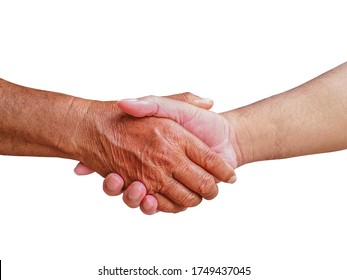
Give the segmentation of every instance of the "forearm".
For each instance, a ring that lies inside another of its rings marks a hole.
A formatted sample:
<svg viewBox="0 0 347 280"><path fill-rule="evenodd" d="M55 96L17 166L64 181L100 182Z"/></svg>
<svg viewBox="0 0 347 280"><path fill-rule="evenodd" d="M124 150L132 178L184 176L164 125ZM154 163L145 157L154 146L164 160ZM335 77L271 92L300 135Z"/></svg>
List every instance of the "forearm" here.
<svg viewBox="0 0 347 280"><path fill-rule="evenodd" d="M255 161L284 158L347 149L347 65L346 63L298 87L281 94L265 99L245 107L224 113L235 128L239 149L239 165Z"/></svg>
<svg viewBox="0 0 347 280"><path fill-rule="evenodd" d="M7 155L42 156L61 157L77 159L75 135L88 109L89 101L62 94L28 88L13 84L1 79L0 80L0 154Z"/></svg>

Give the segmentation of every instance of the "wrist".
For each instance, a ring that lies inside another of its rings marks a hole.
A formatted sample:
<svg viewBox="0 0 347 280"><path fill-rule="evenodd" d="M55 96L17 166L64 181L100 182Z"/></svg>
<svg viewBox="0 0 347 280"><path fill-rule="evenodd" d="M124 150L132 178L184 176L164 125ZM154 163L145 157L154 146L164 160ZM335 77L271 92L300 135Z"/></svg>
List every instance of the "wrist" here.
<svg viewBox="0 0 347 280"><path fill-rule="evenodd" d="M234 110L222 113L222 116L226 118L229 126L229 138L234 147L237 159L237 167L254 161L254 148L251 134L251 130L248 123L247 124L247 119L243 116L242 111L239 109Z"/></svg>
<svg viewBox="0 0 347 280"><path fill-rule="evenodd" d="M17 85L0 79L0 112L1 118L0 122L1 142L0 153L5 155L59 157L74 159L78 159L78 153L76 152L77 140L84 123L84 119L88 114L88 109L91 101L63 94L26 87Z"/></svg>
<svg viewBox="0 0 347 280"><path fill-rule="evenodd" d="M77 109L79 113L75 131L71 139L71 144L69 147L73 158L84 163L89 162L92 156L97 157L100 152L101 154L100 147L101 149L103 135L110 133L109 129L114 126L110 125L117 122L120 114L116 101L108 101L82 100L81 103L76 102Z"/></svg>
<svg viewBox="0 0 347 280"><path fill-rule="evenodd" d="M65 128L58 139L56 139L57 142L55 146L57 150L57 152L63 154L63 158L64 157L76 160L80 160L80 148L86 140L87 133L92 125L92 118L90 115L90 109L94 101L75 97L71 97L69 103L68 108L64 116L62 117L60 125Z"/></svg>

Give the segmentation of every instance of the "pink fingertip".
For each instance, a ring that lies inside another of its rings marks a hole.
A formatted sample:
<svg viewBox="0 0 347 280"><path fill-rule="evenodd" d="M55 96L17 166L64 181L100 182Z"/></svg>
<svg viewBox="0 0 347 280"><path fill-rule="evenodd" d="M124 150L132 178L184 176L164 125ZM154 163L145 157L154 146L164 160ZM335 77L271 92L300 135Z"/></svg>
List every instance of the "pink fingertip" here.
<svg viewBox="0 0 347 280"><path fill-rule="evenodd" d="M117 174L112 174L112 173L108 175L105 180L105 186L112 192L117 190L123 188L124 182L122 178Z"/></svg>
<svg viewBox="0 0 347 280"><path fill-rule="evenodd" d="M152 202L147 199L143 204L143 208L146 210L151 210L149 209L153 208L153 206Z"/></svg>
<svg viewBox="0 0 347 280"><path fill-rule="evenodd" d="M84 175L88 175L94 172L93 170L80 163L78 163L74 169L74 173L79 176Z"/></svg>
<svg viewBox="0 0 347 280"><path fill-rule="evenodd" d="M140 183L138 184L134 184L132 188L131 189L130 191L129 189L128 198L131 200L138 200L143 194L144 193L146 192L145 189L143 189L141 185L143 185Z"/></svg>
<svg viewBox="0 0 347 280"><path fill-rule="evenodd" d="M81 175L79 171L78 164L74 169L74 173L77 175Z"/></svg>
<svg viewBox="0 0 347 280"><path fill-rule="evenodd" d="M141 204L141 210L144 214L148 215L152 215L160 211L157 210L158 205L157 204L156 198L150 195L147 195L143 200Z"/></svg>

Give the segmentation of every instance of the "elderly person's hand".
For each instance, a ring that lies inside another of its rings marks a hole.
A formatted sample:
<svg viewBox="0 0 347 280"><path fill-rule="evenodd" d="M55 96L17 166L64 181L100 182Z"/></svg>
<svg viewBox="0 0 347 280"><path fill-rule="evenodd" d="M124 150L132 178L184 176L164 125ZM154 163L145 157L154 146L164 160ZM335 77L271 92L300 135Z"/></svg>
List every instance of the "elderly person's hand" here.
<svg viewBox="0 0 347 280"><path fill-rule="evenodd" d="M187 99L190 103L202 107L200 103L205 103L205 108L209 109L213 103L207 100L203 101L193 95L186 95L185 102L178 101L179 98L167 98L151 96L133 100L122 100L117 104L121 109L131 115L137 117L152 116L172 119L199 138L232 166L236 168L238 164L237 156L236 152L237 144L234 130L230 123L221 115L187 104ZM134 208L140 206L143 212L147 214L154 214L157 210L157 203L156 199L147 193L146 196L146 188L144 182L133 182L125 191L123 197L124 202L130 207ZM107 176L104 182L104 191L110 195L118 195L122 192L123 180L118 174L112 173ZM91 170L85 169L82 165L78 165L75 171L78 174L88 174ZM234 177L231 182L235 181L237 177Z"/></svg>
<svg viewBox="0 0 347 280"><path fill-rule="evenodd" d="M153 195L158 200L158 210L168 212L177 212L189 207L198 205L202 198L211 199L215 197L218 192L214 177L223 181L229 181L234 175L233 168L229 165L204 143L172 120L160 118L134 118L120 111L116 102L105 102L91 101L88 107L88 111L75 137L80 158L82 163L103 176L113 172L120 174L126 186L135 181L140 181L147 187L147 194Z"/></svg>
<svg viewBox="0 0 347 280"><path fill-rule="evenodd" d="M343 63L335 68L299 86L287 91L256 102L246 106L220 114L215 114L206 110L199 109L188 104L158 97L149 97L133 100L124 100L119 102L119 107L128 114L138 117L150 116L163 117L173 119L202 140L235 168L241 165L257 161L279 159L342 150L347 148L347 63ZM145 196L144 188L137 183L129 187L124 195L126 204L133 207L141 203L141 209L146 213L155 213L157 204L151 196ZM110 186L114 184L106 178L106 183ZM138 197L142 197L142 201Z"/></svg>
<svg viewBox="0 0 347 280"><path fill-rule="evenodd" d="M104 176L112 172L116 172L121 175L125 186L139 180L146 185L148 193L154 196L158 202L158 209L162 211L177 212L189 207L199 204L202 198L211 199L215 197L218 191L215 182L215 178L226 181L233 177L234 173L233 168L229 165L199 139L170 119L150 118L142 119L133 117L121 111L118 106L116 101L105 102L88 100L67 95L24 87L0 79L0 155L58 157L75 159Z"/></svg>

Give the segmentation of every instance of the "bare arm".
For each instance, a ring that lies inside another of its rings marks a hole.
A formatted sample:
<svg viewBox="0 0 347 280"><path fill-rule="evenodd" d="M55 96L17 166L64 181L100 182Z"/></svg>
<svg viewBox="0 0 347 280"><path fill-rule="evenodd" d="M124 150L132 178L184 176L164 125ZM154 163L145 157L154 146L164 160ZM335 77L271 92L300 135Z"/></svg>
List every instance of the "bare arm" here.
<svg viewBox="0 0 347 280"><path fill-rule="evenodd" d="M176 121L202 140L235 168L241 165L256 161L285 158L347 149L347 62L318 77L298 87L283 93L276 95L241 108L218 114L164 98L151 96L134 100L126 100L120 101L119 105L122 110L136 117L152 116L170 118ZM139 195L139 190L132 186L124 192L124 200L128 206L135 207L141 204L143 213L152 214L156 212L156 204L152 197L145 195L145 189L141 185L141 195L135 196L136 191ZM118 185L109 180L109 185L114 188ZM106 179L109 179L116 174L112 174Z"/></svg>
<svg viewBox="0 0 347 280"><path fill-rule="evenodd" d="M0 79L0 154L9 155L43 156L71 158L80 161L103 176L113 172L121 174L126 185L140 179L148 188L150 193L156 197L162 210L172 212L180 211L186 207L198 205L202 198L211 199L218 193L213 176L228 181L233 174L233 169L220 158L202 142L171 120L152 118L146 120L132 118L120 111L115 101L104 102L81 99L62 94L23 87Z"/></svg>
<svg viewBox="0 0 347 280"><path fill-rule="evenodd" d="M0 78L0 154L7 155L41 156L62 157L75 159L79 158L76 152L77 145L75 135L78 128L79 124L88 110L89 103L85 100L62 94L33 89L16 85Z"/></svg>
<svg viewBox="0 0 347 280"><path fill-rule="evenodd" d="M318 77L298 87L255 103L223 114L235 129L237 135L239 150L239 164L244 164L255 161L285 158L347 149L347 62Z"/></svg>

